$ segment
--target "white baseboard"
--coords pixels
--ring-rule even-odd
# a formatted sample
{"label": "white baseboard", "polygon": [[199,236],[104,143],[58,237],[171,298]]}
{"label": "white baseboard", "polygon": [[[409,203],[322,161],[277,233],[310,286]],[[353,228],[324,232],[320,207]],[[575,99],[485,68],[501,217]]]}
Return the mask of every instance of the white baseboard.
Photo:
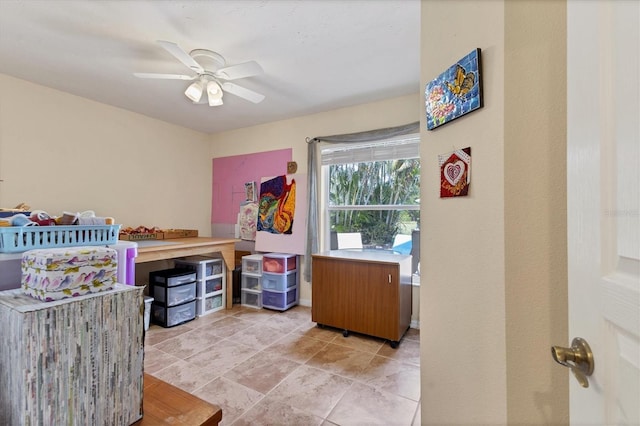
{"label": "white baseboard", "polygon": [[311,307],[311,300],[305,299],[300,299],[299,301],[299,305],[307,307]]}
{"label": "white baseboard", "polygon": [[419,320],[412,320],[410,324],[410,328],[419,329]]}

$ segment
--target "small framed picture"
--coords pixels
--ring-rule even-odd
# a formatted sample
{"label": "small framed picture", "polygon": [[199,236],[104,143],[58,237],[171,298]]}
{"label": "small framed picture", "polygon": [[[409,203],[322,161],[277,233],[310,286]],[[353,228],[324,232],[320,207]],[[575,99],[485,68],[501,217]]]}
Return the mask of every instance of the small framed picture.
{"label": "small framed picture", "polygon": [[256,196],[256,186],[255,181],[251,181],[253,182],[249,182],[245,183],[245,187],[246,201],[250,201],[254,202],[257,201]]}

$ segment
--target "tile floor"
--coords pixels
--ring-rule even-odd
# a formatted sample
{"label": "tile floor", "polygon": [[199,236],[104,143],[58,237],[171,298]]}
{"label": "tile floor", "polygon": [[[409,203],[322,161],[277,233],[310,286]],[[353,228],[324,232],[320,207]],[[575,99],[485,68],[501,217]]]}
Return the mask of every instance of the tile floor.
{"label": "tile floor", "polygon": [[233,309],[216,312],[179,326],[167,329],[152,324],[145,337],[145,372],[164,380],[222,408],[222,425],[418,425],[420,420],[419,330],[410,329],[396,350],[383,340],[353,333],[345,339],[339,329],[319,328],[311,320],[311,308],[298,306],[282,312],[233,305]]}

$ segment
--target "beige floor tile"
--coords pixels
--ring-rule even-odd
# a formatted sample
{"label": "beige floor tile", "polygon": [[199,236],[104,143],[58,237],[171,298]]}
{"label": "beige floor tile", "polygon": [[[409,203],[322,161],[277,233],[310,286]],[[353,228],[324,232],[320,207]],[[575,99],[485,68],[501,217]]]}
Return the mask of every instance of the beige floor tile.
{"label": "beige floor tile", "polygon": [[185,333],[173,337],[155,345],[156,348],[181,359],[185,359],[205,349],[220,340],[212,330],[208,329],[199,329],[195,330],[191,330]]}
{"label": "beige floor tile", "polygon": [[272,316],[277,314],[277,311],[273,311],[266,309],[259,309],[248,307],[246,307],[233,314],[233,318],[240,318],[247,321],[264,321]]}
{"label": "beige floor tile", "polygon": [[377,353],[378,355],[387,357],[399,361],[412,364],[418,366],[420,365],[420,345],[418,341],[403,339],[395,350],[387,344],[383,345]]}
{"label": "beige floor tile", "polygon": [[190,323],[186,323],[181,325],[169,328],[165,328],[155,324],[151,324],[149,328],[145,334],[145,346],[152,346],[159,343],[176,336],[180,335],[189,331],[193,329]]}
{"label": "beige floor tile", "polygon": [[373,387],[354,382],[351,387],[345,394],[327,418],[327,420],[342,426],[353,425],[365,425],[404,426],[411,425],[418,403],[405,398],[378,390]]}
{"label": "beige floor tile", "polygon": [[311,319],[311,307],[302,306],[298,305],[291,308],[285,311],[283,311],[281,315],[290,318],[297,320],[298,325],[303,322],[310,321]]}
{"label": "beige floor tile", "polygon": [[416,401],[420,400],[420,368],[414,365],[404,363],[380,356],[375,356],[370,363],[364,368],[359,377],[359,381],[383,391],[397,395]]}
{"label": "beige floor tile", "polygon": [[322,418],[326,418],[331,411],[351,385],[352,381],[343,377],[332,374],[322,370],[303,365],[294,371],[268,394],[271,400],[276,400],[282,403],[287,404]]}
{"label": "beige floor tile", "polygon": [[219,376],[215,370],[199,368],[188,362],[181,360],[157,372],[154,376],[187,392],[192,393],[199,388]]}
{"label": "beige floor tile", "polygon": [[233,423],[234,426],[280,425],[285,426],[289,425],[294,426],[309,426],[320,425],[323,423],[323,419],[291,406],[279,401],[274,400],[267,396],[250,409]]}
{"label": "beige floor tile", "polygon": [[231,336],[256,324],[256,321],[252,321],[247,318],[246,320],[238,317],[234,316],[227,316],[211,324],[207,328],[201,327],[197,330],[205,330],[210,331],[219,338],[226,338]]}
{"label": "beige floor tile", "polygon": [[264,395],[256,391],[222,377],[219,377],[196,391],[192,394],[208,402],[219,406],[222,410],[222,420],[220,424],[224,426],[232,424],[237,418],[263,398]]}
{"label": "beige floor tile", "polygon": [[206,327],[213,323],[214,323],[224,318],[232,315],[236,311],[227,310],[223,309],[223,310],[218,311],[204,315],[205,316],[198,317],[193,321],[190,324],[191,327],[194,328]]}
{"label": "beige floor tile", "polygon": [[350,333],[348,337],[344,337],[341,331],[335,330],[335,331],[339,336],[332,340],[332,343],[366,352],[377,353],[386,340],[370,336],[354,333]]}
{"label": "beige floor tile", "polygon": [[234,381],[264,394],[270,391],[294,370],[300,364],[290,360],[268,353],[260,352],[237,366],[223,375],[226,379]]}
{"label": "beige floor tile", "polygon": [[153,374],[179,361],[180,359],[164,352],[152,346],[147,346],[149,347],[145,347],[144,362],[144,371],[149,374]]}
{"label": "beige floor tile", "polygon": [[403,338],[404,339],[419,341],[420,337],[420,330],[418,329],[410,328],[405,334]]}
{"label": "beige floor tile", "polygon": [[290,360],[302,363],[307,361],[328,344],[320,340],[318,340],[293,333],[285,336],[264,349],[264,352],[274,354]]}
{"label": "beige floor tile", "polygon": [[205,349],[191,356],[186,359],[189,363],[200,368],[215,371],[219,376],[234,368],[241,363],[258,353],[257,349],[245,345],[232,340],[221,340]]}
{"label": "beige floor tile", "polygon": [[284,332],[289,333],[299,327],[301,322],[300,320],[294,316],[288,316],[283,313],[277,314],[270,317],[264,322],[264,324]]}
{"label": "beige floor tile", "polygon": [[325,328],[318,327],[317,324],[311,321],[307,321],[301,325],[301,326],[294,330],[295,333],[308,337],[311,337],[323,341],[330,342],[337,338],[338,336],[342,337],[342,335],[338,333],[337,334],[335,329]]}
{"label": "beige floor tile", "polygon": [[265,322],[261,322],[234,334],[232,338],[234,342],[240,343],[258,350],[265,348],[286,335],[287,332],[271,327],[269,320]]}
{"label": "beige floor tile", "polygon": [[373,358],[374,354],[330,343],[329,343],[305,364],[336,374],[353,379],[357,379],[360,375],[362,371],[370,362]]}

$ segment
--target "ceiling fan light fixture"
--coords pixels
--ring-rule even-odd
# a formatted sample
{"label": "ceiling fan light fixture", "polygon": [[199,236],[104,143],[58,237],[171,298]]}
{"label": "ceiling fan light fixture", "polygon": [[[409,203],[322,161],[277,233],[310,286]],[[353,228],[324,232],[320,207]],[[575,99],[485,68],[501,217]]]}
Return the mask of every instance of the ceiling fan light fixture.
{"label": "ceiling fan light fixture", "polygon": [[218,106],[223,104],[222,98],[223,96],[223,92],[221,86],[215,81],[212,80],[207,82],[207,92],[209,104],[211,106]]}
{"label": "ceiling fan light fixture", "polygon": [[209,97],[208,102],[209,100],[209,106],[218,106],[223,105],[223,102],[222,97],[215,99],[217,98],[213,98]]}
{"label": "ceiling fan light fixture", "polygon": [[215,81],[209,81],[207,84],[207,93],[209,97],[220,98],[222,98],[223,94],[221,86]]}
{"label": "ceiling fan light fixture", "polygon": [[199,81],[197,81],[193,83],[186,89],[185,94],[188,98],[194,102],[199,102],[202,96],[203,92],[203,84]]}
{"label": "ceiling fan light fixture", "polygon": [[[261,66],[256,61],[250,61],[233,65],[227,66],[224,58],[220,54],[207,49],[195,49],[188,53],[181,48],[175,43],[169,41],[160,40],[156,41],[168,52],[191,70],[197,74],[193,76],[176,74],[142,73],[134,73],[135,77],[149,79],[161,79],[194,81],[184,91],[185,96],[195,104],[208,104],[212,106],[223,105],[222,97],[226,92],[243,99],[257,104],[264,100],[265,96],[229,81],[254,76],[264,72]],[[206,90],[207,102],[202,98]]]}

